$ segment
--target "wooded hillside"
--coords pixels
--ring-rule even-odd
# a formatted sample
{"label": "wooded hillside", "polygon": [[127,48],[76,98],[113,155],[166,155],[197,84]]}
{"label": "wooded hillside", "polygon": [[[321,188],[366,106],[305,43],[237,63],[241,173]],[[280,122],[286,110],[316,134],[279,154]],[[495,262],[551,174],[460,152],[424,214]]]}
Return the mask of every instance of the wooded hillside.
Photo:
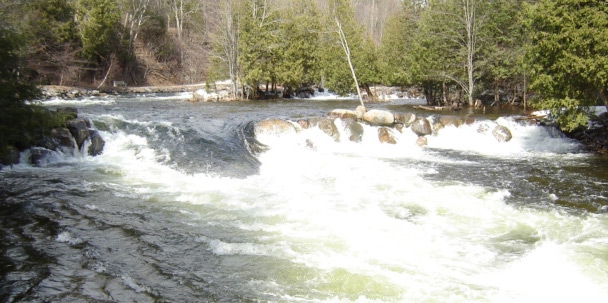
{"label": "wooded hillside", "polygon": [[[232,94],[255,99],[278,91],[287,97],[300,87],[320,86],[343,94],[356,91],[342,43],[348,43],[351,62],[361,88],[371,93],[369,86],[380,85],[419,87],[431,105],[470,104],[527,103],[530,94],[552,109],[567,106],[576,121],[579,106],[607,102],[608,62],[608,4],[598,0],[329,0],[0,0],[2,27],[18,31],[23,42],[20,75],[41,84],[99,87],[110,86],[115,81],[124,81],[130,86],[184,84],[229,79],[233,80]],[[345,40],[339,38],[337,24],[341,27]]]}

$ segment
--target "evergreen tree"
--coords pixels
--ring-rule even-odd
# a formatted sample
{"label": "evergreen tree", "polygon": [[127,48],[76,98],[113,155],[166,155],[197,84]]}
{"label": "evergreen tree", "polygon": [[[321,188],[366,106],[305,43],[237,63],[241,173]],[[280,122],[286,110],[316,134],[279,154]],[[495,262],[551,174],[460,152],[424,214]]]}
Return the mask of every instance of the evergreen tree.
{"label": "evergreen tree", "polygon": [[529,7],[529,15],[531,22],[531,46],[528,53],[531,63],[532,87],[540,96],[537,106],[543,108],[551,109],[562,129],[569,131],[585,124],[587,120],[586,107],[598,104],[598,100],[608,107],[608,38],[608,6],[604,0],[540,0],[537,4]]}
{"label": "evergreen tree", "polygon": [[120,26],[120,12],[116,0],[78,0],[76,13],[78,20],[78,28],[82,45],[81,55],[88,60],[99,62],[109,60],[109,55],[118,48],[120,47],[119,24]]}

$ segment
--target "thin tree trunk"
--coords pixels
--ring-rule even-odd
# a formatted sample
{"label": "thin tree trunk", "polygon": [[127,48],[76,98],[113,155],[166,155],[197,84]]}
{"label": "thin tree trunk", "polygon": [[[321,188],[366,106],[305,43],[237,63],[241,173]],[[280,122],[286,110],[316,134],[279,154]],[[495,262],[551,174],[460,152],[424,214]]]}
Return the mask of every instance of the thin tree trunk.
{"label": "thin tree trunk", "polygon": [[340,37],[340,41],[343,48],[345,52],[350,69],[354,80],[357,91],[358,96],[362,107],[365,108],[365,107],[358,82],[354,68],[354,67],[351,60],[351,54],[346,37],[342,29],[341,24],[338,18],[336,16],[335,20],[338,27],[338,32]]}
{"label": "thin tree trunk", "polygon": [[111,57],[110,60],[110,65],[107,72],[106,72],[105,76],[101,82],[97,87],[98,90],[102,85],[103,87],[103,85],[107,79],[109,75],[113,65],[113,61]]}

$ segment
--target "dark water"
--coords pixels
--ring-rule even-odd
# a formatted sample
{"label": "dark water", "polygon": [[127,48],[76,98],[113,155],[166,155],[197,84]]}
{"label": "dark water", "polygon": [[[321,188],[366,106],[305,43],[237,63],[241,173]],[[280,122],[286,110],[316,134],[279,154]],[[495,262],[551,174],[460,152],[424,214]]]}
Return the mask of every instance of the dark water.
{"label": "dark water", "polygon": [[[57,155],[42,166],[17,165],[0,171],[0,300],[4,302],[475,302],[606,302],[608,295],[608,163],[604,159],[585,153],[581,146],[542,127],[520,125],[508,118],[497,121],[510,127],[515,139],[505,145],[477,132],[478,125],[485,123],[478,112],[476,125],[441,130],[429,139],[429,147],[414,146],[415,136],[406,132],[396,135],[399,143],[392,147],[375,142],[376,129],[368,127],[363,143],[332,142],[319,132],[304,131],[296,135],[261,138],[270,150],[263,152],[251,151],[252,123],[270,117],[292,120],[322,116],[334,108],[355,109],[357,101],[284,101],[225,103],[187,103],[184,97],[166,95],[51,103],[47,106],[76,106],[81,116],[90,119],[107,142],[103,156]],[[411,110],[411,101],[367,105],[402,113]],[[306,148],[306,140],[315,142],[316,150]]]}

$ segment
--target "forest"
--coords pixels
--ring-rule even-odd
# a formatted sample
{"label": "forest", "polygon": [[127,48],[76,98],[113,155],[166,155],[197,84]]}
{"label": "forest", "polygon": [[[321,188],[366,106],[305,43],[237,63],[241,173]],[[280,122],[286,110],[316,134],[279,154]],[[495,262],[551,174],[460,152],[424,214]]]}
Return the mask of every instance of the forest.
{"label": "forest", "polygon": [[0,0],[0,28],[3,40],[12,39],[10,45],[18,45],[15,61],[3,66],[3,72],[12,77],[42,85],[62,85],[100,88],[111,86],[113,81],[123,81],[131,86],[189,84],[206,82],[211,87],[216,80],[231,79],[234,98],[263,98],[280,90],[283,97],[289,97],[300,88],[320,87],[341,94],[353,93],[358,87],[373,99],[372,87],[378,85],[417,88],[431,105],[511,104],[559,110],[562,129],[574,129],[586,121],[585,105],[608,105],[608,3],[600,0],[253,0]]}

